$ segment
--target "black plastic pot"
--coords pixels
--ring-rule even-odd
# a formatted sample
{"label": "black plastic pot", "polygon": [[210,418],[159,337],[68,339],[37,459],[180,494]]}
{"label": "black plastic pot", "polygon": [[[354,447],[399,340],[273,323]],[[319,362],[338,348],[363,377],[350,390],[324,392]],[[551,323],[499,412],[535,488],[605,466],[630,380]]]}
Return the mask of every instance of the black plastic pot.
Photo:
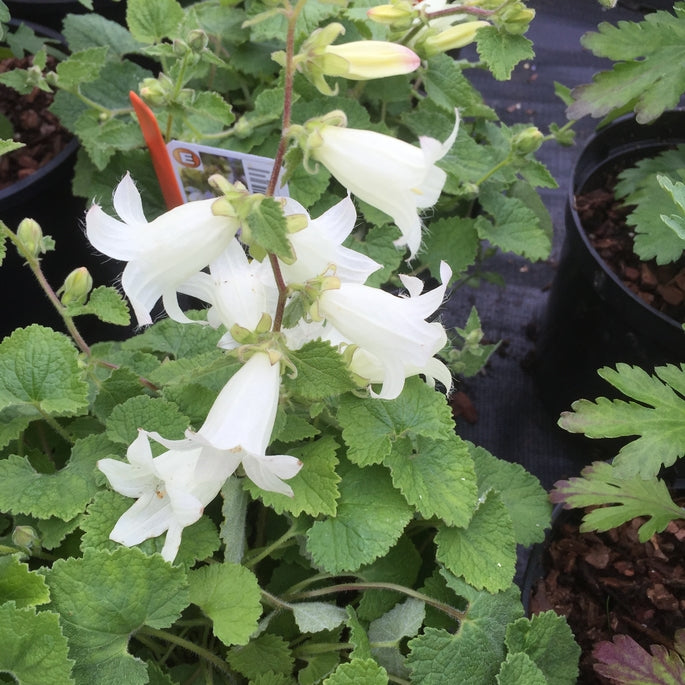
{"label": "black plastic pot", "polygon": [[[0,218],[13,232],[24,218],[33,218],[41,225],[44,234],[51,235],[56,242],[56,251],[44,254],[41,264],[48,281],[54,289],[59,288],[68,274],[77,267],[86,266],[92,275],[96,286],[112,284],[121,268],[115,261],[106,262],[88,243],[84,229],[86,200],[73,196],[71,186],[79,145],[77,138],[73,138],[61,152],[32,174],[0,191]],[[0,291],[3,295],[0,307],[0,340],[15,329],[37,322],[64,331],[63,322],[12,245],[7,243],[7,254],[0,267]],[[121,337],[126,334],[127,328],[101,323],[94,316],[86,316],[78,324],[89,341]],[[32,24],[33,29],[43,35],[54,35],[50,29]]]}
{"label": "black plastic pot", "polygon": [[573,400],[606,395],[611,388],[596,373],[597,368],[622,362],[639,365],[648,370],[659,364],[685,361],[685,336],[681,324],[651,307],[628,289],[600,257],[586,235],[574,206],[575,195],[582,191],[597,188],[603,171],[614,167],[620,169],[675,144],[685,143],[685,110],[666,113],[651,125],[640,125],[631,117],[618,119],[595,135],[582,151],[574,169],[566,210],[566,235],[559,264],[546,309],[540,321],[533,371],[541,396],[554,415],[569,408]]}

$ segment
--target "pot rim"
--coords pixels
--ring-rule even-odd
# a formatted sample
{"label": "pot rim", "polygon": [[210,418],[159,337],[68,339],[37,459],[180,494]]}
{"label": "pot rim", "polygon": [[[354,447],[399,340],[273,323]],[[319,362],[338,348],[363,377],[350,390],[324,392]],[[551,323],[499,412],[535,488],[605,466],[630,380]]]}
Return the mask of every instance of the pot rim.
{"label": "pot rim", "polygon": [[[605,166],[625,156],[642,150],[655,152],[674,144],[685,144],[685,109],[673,109],[665,112],[656,120],[650,124],[638,124],[633,114],[625,115],[614,120],[592,135],[585,144],[573,167],[572,178],[567,195],[567,211],[572,218],[578,236],[606,278],[611,281],[644,312],[656,318],[675,332],[684,334],[683,325],[674,319],[644,302],[640,297],[628,289],[618,275],[610,268],[591,243],[583,227],[575,205],[575,196],[592,175]],[[680,134],[676,136],[659,136],[657,131],[651,127],[670,119],[680,122]],[[606,139],[615,134],[616,130],[621,127],[633,133],[633,137],[608,149]],[[592,159],[600,154],[603,160],[596,162]]]}

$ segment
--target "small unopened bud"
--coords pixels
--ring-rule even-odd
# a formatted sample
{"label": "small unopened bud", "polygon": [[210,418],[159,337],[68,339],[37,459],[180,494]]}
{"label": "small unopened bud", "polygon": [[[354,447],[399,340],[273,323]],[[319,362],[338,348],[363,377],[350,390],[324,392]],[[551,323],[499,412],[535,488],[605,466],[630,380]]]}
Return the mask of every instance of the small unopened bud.
{"label": "small unopened bud", "polygon": [[410,27],[418,13],[412,6],[411,2],[398,2],[400,3],[379,5],[371,8],[367,11],[367,15],[372,21],[389,26],[396,30],[404,30]]}
{"label": "small unopened bud", "polygon": [[145,78],[141,83],[139,89],[140,95],[147,104],[159,106],[166,104],[167,99],[167,92],[164,84],[157,79],[152,77],[150,78]]}
{"label": "small unopened bud", "polygon": [[85,303],[92,288],[93,284],[93,280],[86,267],[81,267],[72,271],[66,278],[63,285],[58,292],[61,296],[61,303],[66,306],[73,305],[81,305]]}
{"label": "small unopened bud", "polygon": [[209,39],[205,31],[198,29],[194,29],[187,35],[187,46],[195,53],[201,53],[208,47]]}
{"label": "small unopened bud", "polygon": [[39,536],[33,527],[26,525],[20,525],[15,527],[12,533],[12,543],[17,547],[27,550],[29,550],[40,547],[40,538]]}
{"label": "small unopened bud", "polygon": [[486,21],[479,20],[458,24],[450,27],[434,35],[430,35],[423,40],[421,46],[426,56],[430,57],[434,55],[463,47],[470,44],[475,39],[477,31],[482,27],[491,25]]}
{"label": "small unopened bud", "polygon": [[185,57],[191,50],[188,44],[184,41],[178,38],[175,38],[172,43],[173,52],[176,57],[181,58]]}
{"label": "small unopened bud", "polygon": [[506,32],[513,35],[522,34],[526,32],[531,22],[535,16],[535,11],[524,6],[520,3],[515,3],[504,10],[501,16],[500,25]]}
{"label": "small unopened bud", "polygon": [[544,140],[544,136],[537,127],[531,126],[515,134],[512,139],[512,149],[516,154],[525,155],[535,151],[541,146]]}
{"label": "small unopened bud", "polygon": [[17,229],[17,236],[27,252],[36,257],[40,254],[45,251],[44,246],[42,230],[38,222],[30,218],[25,218],[20,223]]}

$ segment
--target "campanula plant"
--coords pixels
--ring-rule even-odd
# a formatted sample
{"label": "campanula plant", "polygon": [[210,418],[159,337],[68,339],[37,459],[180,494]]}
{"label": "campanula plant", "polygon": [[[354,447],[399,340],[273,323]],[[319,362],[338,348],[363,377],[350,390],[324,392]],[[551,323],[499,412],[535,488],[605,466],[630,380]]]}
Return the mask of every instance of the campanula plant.
{"label": "campanula plant", "polygon": [[[199,2],[185,11],[171,1],[129,2],[130,47],[166,61],[170,73],[146,82],[147,97],[158,97],[161,128],[176,132],[227,133],[226,140],[273,158],[270,178],[260,191],[227,173],[210,173],[208,195],[157,213],[150,206],[138,163],[141,156],[84,142],[94,173],[130,163],[85,214],[85,236],[106,257],[123,261],[120,291],[111,286],[98,286],[81,269],[55,291],[40,264],[54,245],[41,227],[28,218],[18,228],[1,225],[4,246],[18,250],[59,313],[69,336],[35,323],[0,342],[0,670],[22,683],[569,683],[576,681],[577,648],[563,619],[549,613],[526,619],[513,581],[517,547],[540,541],[549,520],[550,504],[538,481],[520,468],[458,437],[447,399],[453,380],[446,362],[455,355],[439,312],[458,269],[437,241],[424,255],[437,260],[427,284],[405,267],[419,259],[431,222],[430,211],[470,196],[480,178],[492,208],[521,204],[514,178],[542,173],[530,156],[530,133],[488,123],[464,123],[475,105],[470,94],[443,97],[454,72],[442,54],[421,53],[445,32],[473,38],[485,31],[481,51],[491,56],[495,37],[519,47],[531,13],[518,2],[482,6],[403,2],[368,9],[360,4]],[[127,323],[129,302],[140,331],[125,341],[90,344],[79,332],[79,317],[95,315],[108,322]],[[81,112],[72,120],[110,128],[112,142],[132,124],[117,111],[93,119],[82,87],[58,85],[61,105],[71,102]],[[239,119],[208,90],[186,90],[214,69],[217,82],[233,85],[237,106],[253,106]],[[105,30],[97,34],[100,46],[84,47],[78,59],[120,73],[107,61],[115,41]],[[465,162],[479,145],[464,128],[478,129],[498,153],[476,168]],[[202,17],[226,34],[209,51],[210,37],[193,32]],[[474,318],[462,332],[474,358],[479,326]],[[353,84],[370,109],[336,93]],[[424,102],[412,110],[394,89]],[[188,41],[170,43],[164,37],[185,30]],[[247,65],[262,57],[270,77]],[[197,307],[188,311],[179,295],[196,297]],[[329,49],[341,34],[357,39]],[[204,109],[221,114],[218,121],[198,115]],[[377,218],[359,227],[360,213]]]}

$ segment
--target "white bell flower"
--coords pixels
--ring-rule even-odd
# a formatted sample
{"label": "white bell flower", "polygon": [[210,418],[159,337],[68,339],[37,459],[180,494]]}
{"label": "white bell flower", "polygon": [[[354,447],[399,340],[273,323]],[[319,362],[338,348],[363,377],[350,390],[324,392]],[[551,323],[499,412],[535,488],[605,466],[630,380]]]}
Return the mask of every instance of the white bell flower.
{"label": "white bell flower", "polygon": [[206,266],[220,254],[235,234],[239,226],[238,220],[212,214],[213,199],[187,203],[174,208],[150,222],[144,216],[140,194],[128,172],[117,186],[113,196],[114,207],[121,221],[109,216],[96,204],[86,214],[86,230],[89,241],[96,249],[112,258],[128,262],[122,274],[122,287],[131,303],[139,325],[152,323],[150,311],[161,296],[168,315],[173,319],[182,322],[189,321],[179,307],[176,294],[179,285]]}
{"label": "white bell flower", "polygon": [[445,331],[441,323],[425,321],[441,306],[451,273],[450,267],[443,261],[440,270],[442,285],[421,295],[423,285],[419,278],[404,276],[402,280],[409,293],[409,297],[400,297],[379,289],[359,284],[341,284],[339,289],[324,290],[318,301],[319,313],[345,338],[360,348],[355,354],[363,353],[355,364],[353,356],[352,369],[370,381],[382,383],[381,393],[371,395],[385,399],[394,399],[402,392],[405,377],[419,373],[440,380],[449,389],[451,383],[443,364],[432,357],[444,347],[447,340]]}
{"label": "white bell flower", "polygon": [[276,417],[280,388],[280,370],[279,363],[272,364],[267,353],[257,352],[232,376],[215,401],[204,423],[196,433],[188,431],[186,437],[202,445],[207,445],[222,452],[228,452],[241,463],[247,476],[261,489],[293,496],[292,488],[281,480],[291,478],[297,474],[302,466],[302,461],[290,455],[266,455]]}
{"label": "white bell flower", "polygon": [[209,266],[210,273],[198,272],[179,287],[179,291],[202,300],[210,305],[207,317],[209,323],[214,329],[223,324],[229,332],[224,335],[219,342],[219,346],[226,349],[231,349],[237,346],[230,333],[232,326],[237,325],[251,331],[256,328],[263,314],[273,317],[277,306],[278,290],[271,266],[267,259],[262,262],[249,259],[242,245],[237,239],[232,239],[226,248]]}
{"label": "white bell flower", "polygon": [[[189,440],[166,440],[157,434],[139,430],[138,436],[127,449],[128,463],[109,458],[98,461],[97,466],[107,477],[113,489],[123,495],[138,499],[119,519],[110,534],[110,539],[130,547],[167,531],[161,556],[171,563],[178,552],[183,528],[199,520],[206,505],[215,498],[225,481],[239,465],[239,458]],[[153,458],[149,441],[150,436],[169,450]]]}
{"label": "white bell flower", "polygon": [[369,275],[383,267],[371,258],[342,244],[354,229],[357,217],[353,202],[348,196],[336,204],[316,219],[311,219],[305,208],[298,202],[291,198],[284,198],[284,212],[287,216],[299,214],[306,216],[307,224],[305,228],[289,235],[296,257],[295,263],[290,264],[281,263],[281,270],[287,283],[302,283],[323,274],[329,267],[333,267],[333,272],[341,281],[364,283]]}
{"label": "white bell flower", "polygon": [[336,179],[351,193],[392,217],[402,235],[395,243],[399,246],[407,246],[412,257],[417,253],[421,242],[421,222],[418,209],[431,207],[438,199],[446,181],[446,173],[435,164],[448,153],[456,138],[459,124],[459,115],[455,109],[456,120],[454,128],[449,137],[442,143],[434,138],[423,136],[419,137],[420,147],[377,132],[325,124],[316,129],[310,138],[311,143],[308,151],[311,157],[323,164]]}

